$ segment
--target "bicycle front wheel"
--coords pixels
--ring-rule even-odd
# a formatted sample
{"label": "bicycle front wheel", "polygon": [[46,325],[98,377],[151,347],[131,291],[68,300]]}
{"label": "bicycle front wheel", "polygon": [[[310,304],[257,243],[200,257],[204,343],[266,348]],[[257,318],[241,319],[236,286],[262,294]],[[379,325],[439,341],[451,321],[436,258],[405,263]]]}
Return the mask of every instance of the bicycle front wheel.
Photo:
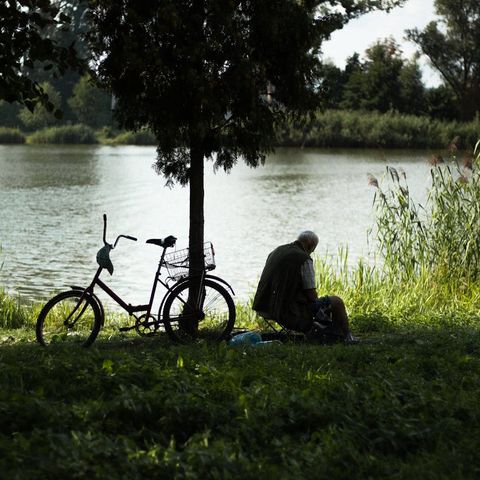
{"label": "bicycle front wheel", "polygon": [[196,302],[189,302],[189,292],[193,282],[187,281],[175,287],[165,301],[162,317],[167,334],[175,341],[179,343],[189,343],[195,340],[201,339],[213,341],[219,341],[228,337],[234,326],[236,315],[235,306],[232,298],[225,288],[212,280],[206,279],[201,291],[200,300]]}
{"label": "bicycle front wheel", "polygon": [[46,346],[56,343],[68,343],[86,347],[90,346],[98,335],[101,325],[101,315],[99,307],[95,301],[89,296],[82,297],[83,292],[71,290],[59,294],[52,298],[42,309],[37,320],[36,329],[36,336],[37,340],[41,345]]}

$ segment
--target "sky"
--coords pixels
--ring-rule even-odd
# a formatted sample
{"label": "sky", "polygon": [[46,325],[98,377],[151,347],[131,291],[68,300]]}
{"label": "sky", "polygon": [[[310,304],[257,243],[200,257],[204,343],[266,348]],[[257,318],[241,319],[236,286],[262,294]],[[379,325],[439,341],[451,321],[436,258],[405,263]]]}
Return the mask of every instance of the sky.
{"label": "sky", "polygon": [[[433,0],[408,0],[403,7],[397,7],[389,13],[376,11],[362,16],[350,22],[343,29],[333,33],[330,41],[324,43],[322,47],[325,59],[329,59],[343,69],[346,58],[357,52],[363,55],[364,51],[378,40],[392,36],[401,47],[405,58],[411,58],[416,49],[414,44],[405,40],[405,29],[417,27],[422,30],[430,21],[435,19]],[[440,78],[429,66],[426,58],[422,57],[420,61],[423,73],[423,81],[428,87],[437,86],[440,82]]]}

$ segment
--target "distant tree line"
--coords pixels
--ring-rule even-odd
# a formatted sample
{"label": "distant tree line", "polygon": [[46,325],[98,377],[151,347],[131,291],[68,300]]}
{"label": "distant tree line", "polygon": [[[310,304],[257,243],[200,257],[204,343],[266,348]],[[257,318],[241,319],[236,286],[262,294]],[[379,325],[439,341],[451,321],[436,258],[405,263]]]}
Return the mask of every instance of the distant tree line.
{"label": "distant tree line", "polygon": [[[52,81],[45,80],[39,84],[43,89],[56,109],[60,109],[63,113],[62,119],[57,118],[41,104],[37,104],[32,112],[26,107],[16,104],[11,104],[0,100],[0,126],[21,128],[26,131],[32,131],[44,128],[68,124],[81,123],[96,129],[106,126],[112,126],[114,122],[111,109],[111,98],[108,93],[99,89],[92,81],[89,75],[85,75],[77,78],[71,89],[67,89],[62,83],[55,88]],[[61,95],[60,90],[66,90],[67,96]]]}
{"label": "distant tree line", "polygon": [[[357,111],[387,112],[391,111],[443,120],[472,120],[480,109],[480,50],[477,46],[480,35],[480,3],[475,0],[435,0],[435,7],[439,20],[433,21],[422,31],[415,29],[406,31],[407,37],[418,46],[419,53],[411,59],[405,59],[400,48],[393,38],[379,40],[362,54],[354,53],[348,58],[343,69],[327,61],[322,64],[318,91],[321,98],[319,103],[326,109]],[[115,126],[111,108],[111,96],[96,85],[87,73],[80,74],[78,69],[67,69],[60,77],[47,58],[43,61],[30,62],[23,67],[24,79],[41,86],[48,97],[48,101],[41,101],[34,104],[0,102],[0,126],[15,127],[30,131],[52,126],[81,123],[96,129],[106,126]],[[74,50],[86,66],[93,56],[83,37],[89,28],[88,0],[53,1],[70,20],[68,29],[61,28],[54,22],[47,24],[43,30],[45,37],[60,48]],[[420,52],[428,57],[432,65],[442,76],[443,84],[434,88],[425,88],[419,63]],[[53,115],[61,111],[63,116]]]}
{"label": "distant tree line", "polygon": [[426,88],[422,80],[422,75],[417,55],[410,59],[405,59],[399,46],[391,37],[384,40],[380,40],[366,50],[363,61],[357,52],[347,59],[345,68],[341,69],[331,63],[323,63],[323,80],[321,86],[321,92],[326,108],[333,109],[375,111],[384,113],[390,111],[408,114],[429,116],[436,119],[449,120],[458,119],[460,115],[454,93],[450,87],[443,85],[433,88]]}
{"label": "distant tree line", "polygon": [[[462,118],[459,104],[451,87],[447,85],[430,88],[425,88],[417,56],[411,59],[405,59],[398,45],[392,38],[380,40],[366,50],[363,60],[357,52],[347,59],[346,66],[342,69],[328,62],[322,64],[322,80],[319,90],[323,105],[328,109],[338,109],[354,111],[372,111],[381,112],[396,111],[400,113],[424,116],[444,120],[453,120]],[[18,127],[28,131],[58,125],[73,123],[82,123],[96,129],[106,126],[113,126],[114,122],[111,110],[111,98],[108,93],[99,89],[87,74],[80,76],[68,75],[60,79],[50,79],[41,68],[35,75],[43,80],[41,85],[56,108],[64,112],[63,119],[57,119],[42,105],[37,105],[32,113],[25,107],[0,101],[0,126]]]}

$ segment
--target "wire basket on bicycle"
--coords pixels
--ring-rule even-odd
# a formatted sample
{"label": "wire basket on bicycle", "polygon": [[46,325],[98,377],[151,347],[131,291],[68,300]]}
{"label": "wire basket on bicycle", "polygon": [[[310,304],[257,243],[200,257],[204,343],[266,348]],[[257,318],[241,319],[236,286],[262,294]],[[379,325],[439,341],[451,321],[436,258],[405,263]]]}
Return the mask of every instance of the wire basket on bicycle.
{"label": "wire basket on bicycle", "polygon": [[[189,277],[189,248],[184,249],[178,250],[165,254],[164,261],[169,274],[169,278],[177,281],[183,278]],[[204,265],[205,271],[209,271],[215,269],[215,254],[212,242],[206,242],[204,245]]]}

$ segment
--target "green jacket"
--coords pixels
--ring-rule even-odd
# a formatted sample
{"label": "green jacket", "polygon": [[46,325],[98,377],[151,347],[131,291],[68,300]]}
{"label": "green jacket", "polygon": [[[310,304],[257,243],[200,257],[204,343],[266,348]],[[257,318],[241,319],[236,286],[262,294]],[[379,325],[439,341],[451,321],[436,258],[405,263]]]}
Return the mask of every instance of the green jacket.
{"label": "green jacket", "polygon": [[303,263],[310,258],[297,241],[276,248],[268,257],[260,279],[254,299],[252,308],[265,318],[273,319],[281,325],[287,328],[300,331],[306,331],[311,327],[313,319],[310,303],[304,293],[300,271]]}

